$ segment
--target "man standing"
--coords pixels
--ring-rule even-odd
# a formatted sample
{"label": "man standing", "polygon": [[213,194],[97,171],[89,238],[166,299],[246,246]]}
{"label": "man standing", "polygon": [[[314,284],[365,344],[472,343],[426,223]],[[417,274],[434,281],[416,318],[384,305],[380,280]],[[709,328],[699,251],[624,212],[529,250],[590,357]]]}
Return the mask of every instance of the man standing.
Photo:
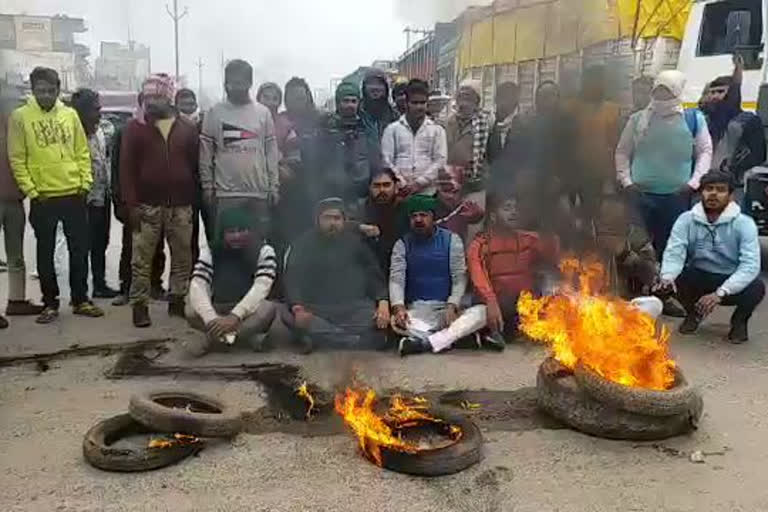
{"label": "man standing", "polygon": [[200,179],[203,191],[204,203],[215,226],[215,212],[244,204],[257,216],[267,215],[273,205],[277,204],[279,196],[279,184],[278,167],[279,154],[272,116],[267,108],[251,100],[250,91],[253,84],[253,69],[247,62],[238,59],[228,62],[225,71],[225,88],[227,99],[214,106],[205,116],[200,141]]}
{"label": "man standing", "polygon": [[403,78],[396,80],[392,90],[392,100],[394,103],[399,116],[405,115],[407,112],[407,99],[406,92],[408,84],[408,80]]}
{"label": "man standing", "polygon": [[389,292],[393,309],[392,325],[397,333],[404,335],[399,344],[399,352],[401,356],[425,352],[440,352],[450,347],[457,341],[476,332],[485,326],[486,320],[483,306],[475,306],[461,313],[460,304],[467,288],[467,271],[463,244],[459,236],[447,230],[436,227],[434,218],[435,198],[416,194],[408,199],[406,206],[410,221],[410,231],[395,244],[392,255],[389,283]]}
{"label": "man standing", "polygon": [[[10,98],[0,96],[0,230],[3,234],[5,243],[5,251],[7,259],[8,285],[8,300],[6,310],[6,316],[18,316],[39,315],[43,310],[43,306],[31,304],[26,298],[26,271],[23,247],[26,218],[23,202],[24,196],[16,184],[8,157],[7,135],[8,125],[8,119],[11,109]],[[0,314],[0,328],[8,328],[8,321]]]}
{"label": "man standing", "polygon": [[171,249],[170,295],[168,309],[169,315],[184,318],[184,300],[187,293],[192,265],[191,245],[193,205],[195,201],[199,148],[197,127],[184,120],[178,119],[172,103],[174,96],[174,83],[168,75],[152,75],[144,82],[142,90],[144,112],[142,116],[129,122],[125,129],[122,140],[120,169],[121,187],[133,230],[131,302],[133,306],[133,322],[136,327],[147,327],[151,325],[148,307],[151,269],[158,243],[165,237]]}
{"label": "man standing", "polygon": [[447,136],[448,151],[447,164],[462,168],[464,172],[464,183],[470,187],[472,192],[476,192],[482,188],[486,159],[486,152],[490,130],[490,122],[489,115],[480,109],[481,97],[481,85],[479,81],[468,80],[460,85],[456,99],[456,112],[445,121],[445,129]]}
{"label": "man standing", "polygon": [[495,121],[489,136],[487,154],[488,162],[492,164],[502,153],[502,151],[506,145],[507,139],[513,124],[517,118],[520,92],[519,87],[515,82],[504,82],[498,86],[496,93],[496,112]]}
{"label": "man standing", "polygon": [[439,123],[443,122],[447,114],[447,108],[451,101],[451,97],[443,94],[438,90],[434,90],[430,92],[427,105],[427,114],[429,118]]}
{"label": "man standing", "polygon": [[15,110],[10,119],[8,141],[8,154],[17,184],[21,190],[31,201],[30,219],[37,239],[37,264],[45,308],[37,319],[37,323],[50,323],[58,319],[59,303],[59,290],[54,262],[54,253],[57,224],[62,221],[69,251],[71,300],[74,314],[91,317],[103,317],[103,312],[88,299],[88,227],[85,197],[91,189],[93,179],[87,138],[77,113],[59,100],[60,80],[55,70],[39,67],[32,71],[30,78],[33,96],[26,105]]}
{"label": "man standing", "polygon": [[99,95],[95,91],[88,89],[80,89],[72,95],[72,106],[78,113],[88,140],[93,178],[93,185],[87,197],[91,271],[93,284],[93,296],[97,298],[114,298],[120,293],[107,285],[105,277],[106,263],[106,252],[109,242],[111,220],[110,187],[110,173],[104,134],[99,126],[101,118],[101,107]]}
{"label": "man standing", "polygon": [[434,194],[439,170],[444,167],[447,161],[447,144],[445,130],[425,115],[429,91],[428,85],[422,80],[415,79],[410,81],[406,89],[407,105],[407,113],[386,128],[382,141],[382,150],[384,165],[394,170],[397,175],[400,189],[399,194],[404,197],[417,193]]}
{"label": "man standing", "polygon": [[380,148],[377,137],[371,137],[366,134],[366,127],[358,113],[360,97],[358,87],[349,82],[342,82],[336,89],[336,112],[327,116],[323,119],[321,131],[317,140],[315,168],[312,178],[312,192],[317,198],[332,197],[341,197],[345,202],[348,212],[356,212],[367,194],[370,177],[373,171],[379,168],[380,156]]}
{"label": "man standing", "polygon": [[387,77],[382,71],[372,71],[365,76],[362,83],[362,99],[359,114],[367,135],[374,144],[380,144],[381,138],[386,127],[397,119],[400,115],[391,107],[389,99],[390,92]]}
{"label": "man standing", "polygon": [[297,330],[304,350],[308,352],[314,347],[354,349],[378,349],[384,346],[390,315],[385,279],[375,255],[357,234],[345,228],[346,217],[343,202],[339,197],[321,200],[317,207],[317,227],[306,233],[292,245],[286,264],[285,293],[292,315],[289,321]]}
{"label": "man standing", "polygon": [[732,343],[742,343],[748,340],[748,322],[754,311],[765,295],[765,286],[760,277],[760,249],[756,225],[751,218],[741,213],[739,206],[732,201],[733,184],[731,175],[720,171],[711,171],[701,179],[702,201],[677,219],[665,251],[661,271],[660,290],[677,291],[678,297],[686,310],[687,315],[679,330],[684,334],[694,334],[702,320],[708,316],[718,305],[735,306],[728,339]]}
{"label": "man standing", "polygon": [[174,102],[178,111],[179,116],[195,125],[199,125],[201,121],[201,117],[196,96],[193,90],[186,88],[182,88],[177,91]]}
{"label": "man standing", "polygon": [[194,269],[189,289],[187,319],[192,327],[204,331],[205,335],[188,340],[185,346],[192,355],[199,356],[205,354],[213,343],[247,342],[256,352],[263,349],[264,334],[268,331],[276,316],[276,306],[266,299],[277,277],[277,262],[274,249],[265,242],[261,224],[264,219],[254,219],[247,209],[228,209],[219,215],[216,238],[209,249],[204,250]]}

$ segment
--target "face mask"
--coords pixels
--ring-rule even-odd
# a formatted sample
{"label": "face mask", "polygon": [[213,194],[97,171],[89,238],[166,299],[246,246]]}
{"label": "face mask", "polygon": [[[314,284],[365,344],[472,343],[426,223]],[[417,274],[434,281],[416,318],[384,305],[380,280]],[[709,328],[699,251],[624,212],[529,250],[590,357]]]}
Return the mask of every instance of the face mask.
{"label": "face mask", "polygon": [[660,100],[652,99],[650,105],[650,109],[655,113],[661,115],[669,115],[679,110],[681,104],[679,99],[674,98],[669,100]]}
{"label": "face mask", "polygon": [[182,118],[187,120],[195,124],[199,121],[200,116],[200,112],[201,111],[197,110],[196,111],[190,114],[186,114],[182,112],[178,112]]}

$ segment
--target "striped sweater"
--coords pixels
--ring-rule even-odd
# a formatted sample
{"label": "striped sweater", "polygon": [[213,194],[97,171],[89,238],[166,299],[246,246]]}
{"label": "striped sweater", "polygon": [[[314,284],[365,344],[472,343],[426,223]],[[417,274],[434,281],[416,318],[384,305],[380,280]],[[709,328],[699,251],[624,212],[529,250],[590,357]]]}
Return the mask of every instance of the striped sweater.
{"label": "striped sweater", "polygon": [[[264,244],[261,248],[256,269],[251,287],[230,312],[242,320],[252,315],[266,298],[270,292],[277,276],[277,262],[274,249],[269,244]],[[212,302],[214,274],[215,270],[210,250],[206,248],[201,251],[200,257],[194,267],[188,295],[188,304],[206,325],[219,316]]]}

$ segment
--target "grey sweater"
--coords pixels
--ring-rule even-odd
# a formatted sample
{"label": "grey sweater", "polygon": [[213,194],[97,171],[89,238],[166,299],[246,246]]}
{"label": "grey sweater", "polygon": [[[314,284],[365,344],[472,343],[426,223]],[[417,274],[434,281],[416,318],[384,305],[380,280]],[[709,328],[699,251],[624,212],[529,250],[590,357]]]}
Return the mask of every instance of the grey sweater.
{"label": "grey sweater", "polygon": [[277,200],[279,185],[278,165],[279,155],[274,124],[271,114],[264,106],[253,102],[241,106],[225,101],[217,104],[205,115],[202,128],[200,150],[200,180],[203,190],[214,190],[217,197],[245,197]]}

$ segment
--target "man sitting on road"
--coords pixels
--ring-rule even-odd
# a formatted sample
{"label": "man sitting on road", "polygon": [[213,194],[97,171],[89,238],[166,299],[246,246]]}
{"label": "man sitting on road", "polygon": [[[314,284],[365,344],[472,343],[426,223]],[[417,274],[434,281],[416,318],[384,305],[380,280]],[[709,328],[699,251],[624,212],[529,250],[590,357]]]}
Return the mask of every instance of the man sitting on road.
{"label": "man sitting on road", "polygon": [[229,344],[240,341],[247,342],[256,351],[262,351],[265,336],[276,317],[276,306],[266,299],[271,290],[277,275],[277,262],[274,249],[265,242],[263,235],[268,219],[253,217],[247,209],[232,208],[219,213],[216,239],[211,248],[202,250],[200,257],[194,268],[187,298],[186,315],[190,326],[207,334],[185,342],[185,347],[191,355],[200,356],[208,352],[212,344],[219,342]]}
{"label": "man sitting on road", "polygon": [[390,320],[388,299],[384,276],[375,255],[356,232],[345,228],[346,216],[342,198],[327,198],[317,204],[317,227],[306,233],[291,246],[286,262],[285,295],[293,315],[285,321],[296,329],[303,351],[308,352],[316,346],[320,347],[350,349],[380,349],[386,340],[385,332]]}
{"label": "man sitting on road", "polygon": [[489,338],[498,346],[503,348],[506,340],[516,336],[518,320],[517,307],[518,297],[523,290],[534,290],[535,271],[548,265],[553,266],[557,264],[559,250],[556,238],[546,239],[538,233],[519,229],[521,225],[517,199],[513,197],[498,199],[491,197],[490,224],[488,230],[477,235],[469,246],[468,261],[470,275],[477,299],[483,304],[483,316],[487,318],[487,325],[491,333]]}
{"label": "man sitting on road", "polygon": [[657,288],[662,291],[675,290],[688,315],[679,328],[682,334],[694,334],[703,319],[713,312],[717,305],[736,306],[727,340],[732,343],[742,343],[748,340],[747,324],[754,311],[765,295],[765,286],[759,277],[760,267],[760,251],[757,228],[753,220],[740,212],[740,207],[731,199],[734,188],[731,175],[720,171],[711,171],[701,179],[702,202],[694,206],[692,210],[681,215],[675,223],[664,255],[661,272],[661,280]]}
{"label": "man sitting on road", "polygon": [[[467,272],[463,244],[459,236],[445,229],[435,226],[435,197],[415,195],[408,199],[406,206],[410,221],[410,231],[395,244],[392,256],[389,285],[391,301],[393,305],[393,329],[404,336],[399,343],[400,356],[426,352],[440,352],[451,347],[455,342],[476,332],[486,325],[484,306],[475,306],[461,313],[460,304],[467,288]],[[503,349],[503,343],[498,348]]]}

